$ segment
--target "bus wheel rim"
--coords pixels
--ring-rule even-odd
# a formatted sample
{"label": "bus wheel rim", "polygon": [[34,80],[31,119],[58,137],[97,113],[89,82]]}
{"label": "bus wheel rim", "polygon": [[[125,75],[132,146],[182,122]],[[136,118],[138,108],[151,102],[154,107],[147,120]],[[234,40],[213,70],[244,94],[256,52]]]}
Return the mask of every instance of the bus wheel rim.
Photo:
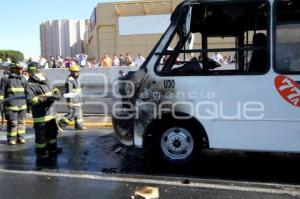
{"label": "bus wheel rim", "polygon": [[161,137],[161,148],[164,154],[168,159],[173,160],[183,160],[189,157],[191,154],[193,150],[194,146],[194,140],[190,132],[187,130],[183,128],[178,127],[174,127],[169,129],[165,131]]}

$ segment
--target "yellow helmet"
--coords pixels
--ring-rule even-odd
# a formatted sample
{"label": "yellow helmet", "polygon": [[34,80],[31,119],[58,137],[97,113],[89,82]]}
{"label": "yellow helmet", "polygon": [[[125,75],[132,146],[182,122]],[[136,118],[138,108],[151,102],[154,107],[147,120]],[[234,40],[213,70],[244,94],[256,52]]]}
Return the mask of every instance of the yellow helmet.
{"label": "yellow helmet", "polygon": [[69,71],[72,72],[79,72],[80,71],[80,67],[77,65],[72,65],[71,67],[70,65]]}

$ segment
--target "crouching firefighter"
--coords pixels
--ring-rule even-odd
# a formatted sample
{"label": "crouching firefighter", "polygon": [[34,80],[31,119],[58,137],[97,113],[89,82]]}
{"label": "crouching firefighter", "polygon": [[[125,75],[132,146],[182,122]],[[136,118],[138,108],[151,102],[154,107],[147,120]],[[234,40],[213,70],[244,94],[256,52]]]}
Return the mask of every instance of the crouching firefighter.
{"label": "crouching firefighter", "polygon": [[61,128],[65,128],[65,127],[74,123],[75,123],[75,129],[78,130],[84,130],[87,128],[83,126],[83,120],[81,104],[82,102],[81,88],[80,83],[78,80],[80,68],[78,65],[72,65],[69,69],[71,73],[66,80],[65,87],[67,96],[68,95],[70,95],[70,99],[69,97],[67,97],[68,109],[69,109],[67,114],[59,121],[59,125]]}
{"label": "crouching firefighter", "polygon": [[10,68],[10,73],[6,75],[1,79],[0,88],[0,99],[5,100],[4,104],[4,108],[5,118],[7,121],[7,141],[9,145],[14,145],[17,143],[24,144],[25,140],[24,136],[26,129],[25,125],[26,111],[27,107],[26,102],[24,95],[24,89],[27,81],[26,80],[21,73],[24,68],[19,64],[11,64],[9,70]]}
{"label": "crouching firefighter", "polygon": [[27,102],[31,108],[34,125],[35,135],[35,146],[37,158],[37,164],[46,164],[56,160],[57,154],[62,153],[62,148],[57,146],[57,137],[59,129],[56,120],[56,113],[54,109],[54,102],[60,99],[60,94],[58,89],[51,90],[49,85],[47,84],[46,79],[39,67],[38,63],[33,62],[28,64],[29,79],[25,89],[25,93]]}

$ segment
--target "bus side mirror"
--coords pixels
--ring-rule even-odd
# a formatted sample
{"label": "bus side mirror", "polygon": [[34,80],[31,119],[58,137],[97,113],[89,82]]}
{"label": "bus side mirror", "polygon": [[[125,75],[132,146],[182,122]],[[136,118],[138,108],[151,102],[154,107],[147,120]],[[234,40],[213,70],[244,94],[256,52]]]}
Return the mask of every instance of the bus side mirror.
{"label": "bus side mirror", "polygon": [[183,30],[184,36],[187,36],[190,32],[191,25],[192,11],[192,7],[189,7],[189,9],[187,13],[185,21],[183,25]]}

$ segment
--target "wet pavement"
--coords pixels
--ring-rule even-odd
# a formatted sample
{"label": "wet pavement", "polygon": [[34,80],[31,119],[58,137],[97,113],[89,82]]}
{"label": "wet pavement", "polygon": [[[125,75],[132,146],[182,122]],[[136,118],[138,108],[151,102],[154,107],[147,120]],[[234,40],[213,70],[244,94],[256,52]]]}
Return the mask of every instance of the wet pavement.
{"label": "wet pavement", "polygon": [[[191,186],[169,185],[154,183],[152,184],[148,183],[119,181],[105,180],[105,178],[97,179],[97,176],[92,176],[95,178],[82,178],[59,176],[46,175],[10,174],[2,174],[0,177],[0,181],[7,183],[2,183],[0,188],[1,194],[1,198],[23,198],[41,198],[45,199],[62,198],[88,198],[121,199],[142,198],[135,196],[135,191],[146,185],[150,185],[159,188],[159,198],[189,199],[198,198],[208,199],[235,198],[237,199],[242,198],[246,199],[251,198],[279,198],[277,199],[286,198],[296,198],[296,195],[285,193],[267,193],[257,192],[257,190],[247,191],[233,190],[229,190],[217,188],[200,188]],[[276,192],[276,189],[271,190]]]}
{"label": "wet pavement", "polygon": [[223,152],[215,151],[205,152],[198,162],[191,165],[176,167],[167,165],[154,155],[150,155],[141,150],[122,146],[113,133],[113,129],[91,129],[83,131],[66,130],[59,138],[59,144],[64,147],[64,153],[60,155],[56,164],[49,167],[40,167],[35,165],[34,142],[33,132],[30,128],[27,135],[28,141],[25,145],[7,146],[5,140],[5,132],[0,132],[0,188],[1,198],[12,198],[38,198],[42,192],[45,198],[71,198],[75,197],[98,198],[131,198],[135,190],[145,185],[159,188],[160,198],[290,198],[300,193],[300,177],[299,173],[300,163],[300,156],[295,154],[280,154],[240,152]]}

